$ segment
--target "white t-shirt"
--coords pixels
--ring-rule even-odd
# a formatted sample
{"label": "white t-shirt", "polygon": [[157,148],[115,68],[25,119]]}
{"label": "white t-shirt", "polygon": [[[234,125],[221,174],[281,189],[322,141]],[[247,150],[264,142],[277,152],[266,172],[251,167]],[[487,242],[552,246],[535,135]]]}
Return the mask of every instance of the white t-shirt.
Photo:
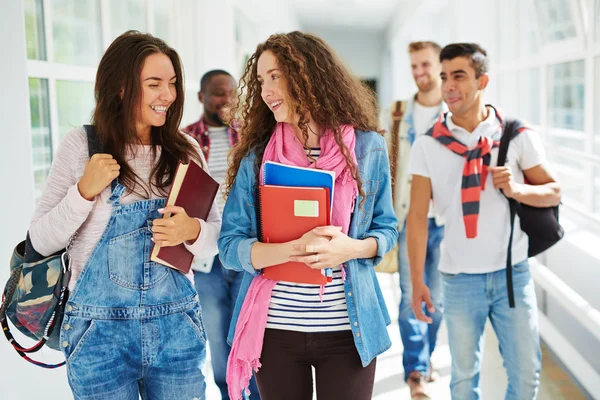
{"label": "white t-shirt", "polygon": [[414,104],[413,118],[415,131],[417,136],[426,133],[436,120],[440,110],[440,105],[436,105],[432,107],[426,107],[415,101]]}
{"label": "white t-shirt", "polygon": [[[413,121],[415,132],[417,136],[425,134],[433,125],[436,121],[439,114],[440,108],[440,104],[432,107],[427,107],[422,105],[415,100],[414,104],[413,115]],[[435,218],[435,209],[432,202],[430,202],[430,206],[428,214],[428,218]],[[438,218],[438,221],[441,220],[443,221],[443,218]]]}
{"label": "white t-shirt", "polygon": [[[503,269],[506,265],[506,254],[510,231],[509,219],[510,217],[508,201],[494,186],[490,172],[487,177],[484,189],[481,193],[477,238],[467,239],[464,227],[461,194],[461,184],[465,159],[451,151],[438,141],[430,136],[419,136],[412,147],[409,168],[409,174],[426,177],[431,180],[434,203],[437,211],[444,217],[446,225],[439,270],[448,273],[487,273]],[[506,165],[511,167],[515,182],[524,183],[523,171],[542,164],[545,158],[542,142],[537,133],[528,130],[522,132],[511,141],[508,149]],[[479,124],[472,134],[454,124],[450,113],[447,121],[448,127],[453,136],[469,148],[475,148],[480,136],[491,136],[496,140],[500,139],[499,121],[491,108],[488,118]],[[518,215],[515,220],[512,260],[515,264],[527,259],[528,237],[521,231]],[[497,164],[498,148],[493,148],[491,154],[491,167]]]}

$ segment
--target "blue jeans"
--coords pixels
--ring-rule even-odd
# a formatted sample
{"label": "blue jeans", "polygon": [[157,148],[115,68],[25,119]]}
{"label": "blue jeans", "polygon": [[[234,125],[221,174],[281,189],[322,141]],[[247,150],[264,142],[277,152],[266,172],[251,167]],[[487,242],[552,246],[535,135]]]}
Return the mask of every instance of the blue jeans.
{"label": "blue jeans", "polygon": [[428,222],[428,236],[427,251],[425,263],[424,280],[430,291],[433,303],[435,307],[435,312],[431,313],[424,308],[425,314],[431,317],[433,322],[429,324],[419,321],[415,317],[411,306],[412,302],[412,289],[406,241],[406,225],[399,234],[398,245],[398,259],[401,296],[398,319],[401,337],[404,349],[403,354],[403,362],[405,381],[413,371],[417,371],[426,376],[429,372],[429,362],[436,345],[437,333],[442,320],[442,310],[440,276],[438,270],[438,266],[440,258],[440,246],[444,233],[444,227],[437,225],[434,218],[430,218]]}
{"label": "blue jeans", "polygon": [[[195,287],[198,293],[202,310],[202,317],[205,324],[215,381],[221,392],[223,400],[229,400],[226,378],[226,370],[230,349],[227,338],[234,308],[244,273],[225,269],[222,265],[217,254],[210,273],[194,272]],[[258,388],[254,376],[250,382],[249,389],[251,393],[250,400],[260,400]]]}
{"label": "blue jeans", "polygon": [[509,308],[505,270],[482,274],[460,274],[454,275],[442,273],[444,316],[448,328],[450,349],[452,360],[451,394],[453,399],[468,400],[476,400],[480,398],[479,381],[484,327],[488,316],[498,338],[500,351],[508,377],[508,385],[505,398],[512,400],[531,400],[536,398],[538,389],[541,364],[537,310],[537,304],[533,281],[530,274],[528,261],[526,260],[513,266],[513,278],[515,301],[515,308]]}

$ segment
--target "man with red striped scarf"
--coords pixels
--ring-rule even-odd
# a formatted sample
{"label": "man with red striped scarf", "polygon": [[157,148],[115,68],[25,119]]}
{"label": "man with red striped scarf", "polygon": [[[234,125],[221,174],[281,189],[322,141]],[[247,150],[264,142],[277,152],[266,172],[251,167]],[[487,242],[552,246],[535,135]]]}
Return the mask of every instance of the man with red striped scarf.
{"label": "man with red striped scarf", "polygon": [[407,237],[413,292],[413,309],[418,319],[431,322],[422,309],[423,302],[430,311],[433,307],[429,291],[423,280],[423,268],[426,255],[428,209],[431,197],[446,222],[445,232],[439,269],[442,276],[442,302],[448,330],[452,364],[451,393],[453,399],[480,399],[479,383],[482,336],[488,316],[498,338],[508,377],[507,399],[536,399],[541,365],[536,298],[527,260],[528,238],[516,220],[512,247],[513,277],[515,308],[509,306],[506,273],[506,250],[510,233],[509,204],[505,196],[534,207],[550,207],[560,203],[560,187],[546,167],[543,146],[538,134],[519,122],[512,133],[505,167],[497,167],[498,147],[505,117],[500,109],[483,103],[483,93],[489,82],[487,52],[475,43],[460,43],[446,46],[440,53],[442,90],[449,112],[441,116],[429,133],[416,139],[411,152],[409,171],[412,176],[410,209],[407,219]]}

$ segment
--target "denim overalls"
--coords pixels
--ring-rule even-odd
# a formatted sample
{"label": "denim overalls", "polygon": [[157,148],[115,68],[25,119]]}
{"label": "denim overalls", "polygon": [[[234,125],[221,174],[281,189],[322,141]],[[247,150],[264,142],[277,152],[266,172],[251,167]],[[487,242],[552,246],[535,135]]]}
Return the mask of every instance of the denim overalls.
{"label": "denim overalls", "polygon": [[60,344],[66,358],[69,383],[76,399],[138,400],[140,393],[143,399],[172,399],[205,400],[205,378],[201,372],[206,356],[206,337],[201,318],[197,294],[190,280],[180,272],[150,261],[149,257],[152,246],[151,224],[154,219],[162,217],[157,210],[165,205],[165,199],[144,200],[125,205],[119,203],[126,188],[114,181],[109,201],[112,205],[112,213],[105,230],[82,271],[66,306],[65,315],[60,334]]}

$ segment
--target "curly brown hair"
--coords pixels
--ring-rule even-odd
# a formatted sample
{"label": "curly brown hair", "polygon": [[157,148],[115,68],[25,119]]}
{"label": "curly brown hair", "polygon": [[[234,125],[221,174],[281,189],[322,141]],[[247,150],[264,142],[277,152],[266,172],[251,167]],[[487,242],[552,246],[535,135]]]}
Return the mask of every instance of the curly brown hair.
{"label": "curly brown hair", "polygon": [[225,188],[226,196],[230,192],[243,158],[253,151],[256,155],[255,172],[257,176],[261,165],[264,152],[277,123],[273,114],[261,97],[261,85],[257,76],[257,64],[260,57],[265,51],[270,51],[275,55],[283,80],[287,87],[290,108],[299,116],[298,126],[303,134],[305,148],[309,137],[308,128],[310,117],[320,128],[331,129],[334,133],[334,138],[346,159],[347,164],[358,185],[359,193],[364,197],[361,181],[357,167],[351,158],[349,151],[343,142],[340,129],[341,125],[348,124],[361,131],[379,131],[375,94],[346,68],[331,48],[320,38],[314,35],[295,31],[289,33],[272,35],[264,42],[258,45],[256,50],[247,63],[244,74],[240,80],[237,103],[232,105],[231,115],[238,115],[241,108],[240,140],[230,153],[230,161]]}

